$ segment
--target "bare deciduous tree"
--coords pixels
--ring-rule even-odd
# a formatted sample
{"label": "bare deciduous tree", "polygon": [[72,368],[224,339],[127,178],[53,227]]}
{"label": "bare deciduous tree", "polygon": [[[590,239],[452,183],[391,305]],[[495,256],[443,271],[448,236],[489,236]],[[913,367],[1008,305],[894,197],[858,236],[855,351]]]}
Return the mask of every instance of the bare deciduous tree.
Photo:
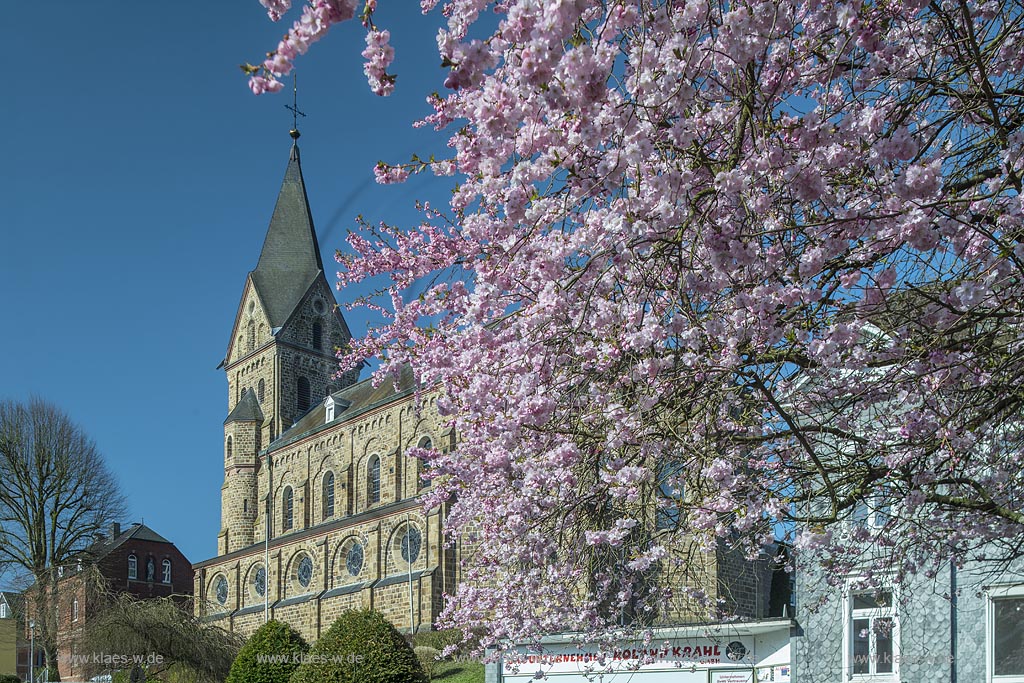
{"label": "bare deciduous tree", "polygon": [[41,399],[33,398],[26,403],[0,400],[0,570],[27,583],[27,618],[34,620],[36,647],[44,652],[48,669],[56,673],[58,581],[63,566],[78,559],[99,532],[123,516],[125,503],[116,480],[90,437],[59,408]]}

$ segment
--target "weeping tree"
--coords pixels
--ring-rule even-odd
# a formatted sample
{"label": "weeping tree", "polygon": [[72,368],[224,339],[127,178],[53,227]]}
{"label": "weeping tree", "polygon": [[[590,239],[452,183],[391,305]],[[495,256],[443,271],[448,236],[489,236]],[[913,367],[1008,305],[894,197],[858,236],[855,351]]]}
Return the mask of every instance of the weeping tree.
{"label": "weeping tree", "polygon": [[41,399],[33,398],[26,403],[8,400],[0,402],[0,570],[26,585],[27,618],[34,621],[36,647],[44,653],[52,681],[57,674],[57,648],[56,635],[60,601],[61,578],[66,567],[77,567],[88,558],[86,551],[99,533],[124,515],[125,501],[116,480],[90,437],[59,408]]}
{"label": "weeping tree", "polygon": [[87,672],[89,676],[111,669],[130,670],[145,667],[145,680],[188,681],[192,683],[219,683],[225,679],[242,644],[238,636],[213,625],[200,622],[192,616],[188,601],[176,596],[139,600],[128,594],[99,591],[92,601],[100,610],[92,619],[78,646],[78,654],[103,653],[115,655],[116,659],[94,663],[95,671]]}

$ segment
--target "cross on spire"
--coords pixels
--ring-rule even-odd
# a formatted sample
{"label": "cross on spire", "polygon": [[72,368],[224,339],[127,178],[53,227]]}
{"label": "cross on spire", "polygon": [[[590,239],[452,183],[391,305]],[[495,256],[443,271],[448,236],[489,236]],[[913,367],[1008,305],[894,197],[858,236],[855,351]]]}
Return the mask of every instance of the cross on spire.
{"label": "cross on spire", "polygon": [[297,117],[300,116],[305,117],[306,115],[297,108],[297,73],[293,72],[293,105],[285,105],[285,108],[289,110],[293,113],[293,127],[289,135],[296,141],[300,135],[297,125]]}

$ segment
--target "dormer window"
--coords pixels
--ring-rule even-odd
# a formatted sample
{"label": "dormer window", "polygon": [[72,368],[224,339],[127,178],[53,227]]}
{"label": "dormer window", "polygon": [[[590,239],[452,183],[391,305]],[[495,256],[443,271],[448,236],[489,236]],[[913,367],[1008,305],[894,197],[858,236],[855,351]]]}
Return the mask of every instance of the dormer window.
{"label": "dormer window", "polygon": [[129,554],[127,561],[127,572],[129,580],[133,580],[137,579],[138,575],[138,562],[137,557],[133,554]]}
{"label": "dormer window", "polygon": [[326,409],[326,413],[325,422],[332,422],[335,418],[335,407],[336,405],[333,397],[328,396],[324,404]]}

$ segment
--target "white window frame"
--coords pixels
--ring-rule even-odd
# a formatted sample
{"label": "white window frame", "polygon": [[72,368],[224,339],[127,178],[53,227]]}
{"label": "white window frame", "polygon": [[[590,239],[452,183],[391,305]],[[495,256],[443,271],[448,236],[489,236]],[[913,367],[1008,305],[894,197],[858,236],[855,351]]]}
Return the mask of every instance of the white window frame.
{"label": "white window frame", "polygon": [[[873,588],[861,588],[862,581],[861,577],[851,577],[846,580],[842,601],[843,637],[842,653],[844,680],[856,683],[895,683],[899,682],[900,642],[900,617],[897,609],[898,597],[896,586],[891,584],[883,584]],[[892,619],[893,627],[891,631],[893,667],[893,672],[858,674],[853,673],[854,662],[853,657],[853,623],[855,618],[881,618],[888,617]],[[889,609],[859,610],[855,617],[853,607],[853,595],[857,593],[868,593],[887,590],[891,596],[892,605]],[[869,657],[876,656],[875,634],[873,629],[870,638]],[[872,660],[872,668],[877,664]]]}
{"label": "white window frame", "polygon": [[6,603],[0,602],[0,619],[6,619],[8,616],[8,607]]}
{"label": "white window frame", "polygon": [[[877,531],[885,527],[889,520],[893,517],[892,502],[893,494],[884,486],[871,493],[866,500],[858,502],[851,517],[851,524],[858,526],[863,526],[869,529]],[[863,519],[856,519],[861,513],[861,506],[863,506]]]}
{"label": "white window frame", "polygon": [[172,577],[172,564],[170,560],[165,558],[162,562],[162,582],[166,584],[170,584]]}
{"label": "white window frame", "polygon": [[994,675],[995,613],[995,601],[1001,598],[1024,598],[1024,584],[1018,584],[994,586],[985,588],[985,641],[986,683],[1024,683],[1024,674],[1018,675],[1004,675],[998,676]]}
{"label": "white window frame", "polygon": [[79,602],[77,598],[74,598],[72,605],[72,621],[74,622],[78,621],[79,615]]}
{"label": "white window frame", "polygon": [[138,560],[136,554],[129,554],[127,561],[127,578],[130,580],[138,580]]}

